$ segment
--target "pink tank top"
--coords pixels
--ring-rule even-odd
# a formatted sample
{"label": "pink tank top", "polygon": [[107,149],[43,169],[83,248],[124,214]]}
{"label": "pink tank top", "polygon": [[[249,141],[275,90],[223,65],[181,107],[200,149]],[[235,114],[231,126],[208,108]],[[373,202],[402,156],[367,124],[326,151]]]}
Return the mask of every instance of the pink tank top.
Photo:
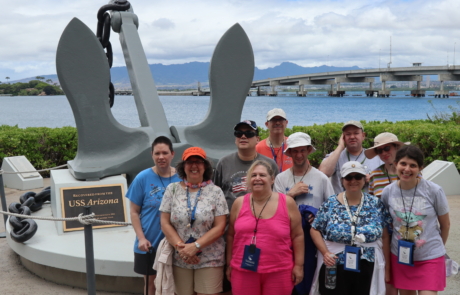
{"label": "pink tank top", "polygon": [[[293,251],[292,246],[290,220],[286,203],[286,196],[280,193],[277,210],[272,218],[259,220],[256,238],[256,247],[261,250],[257,273],[268,273],[292,269],[294,265]],[[244,271],[249,271],[241,268],[245,245],[250,245],[253,236],[256,223],[250,204],[250,194],[245,194],[243,204],[235,223],[234,227],[235,233],[234,238],[231,264],[232,268]]]}

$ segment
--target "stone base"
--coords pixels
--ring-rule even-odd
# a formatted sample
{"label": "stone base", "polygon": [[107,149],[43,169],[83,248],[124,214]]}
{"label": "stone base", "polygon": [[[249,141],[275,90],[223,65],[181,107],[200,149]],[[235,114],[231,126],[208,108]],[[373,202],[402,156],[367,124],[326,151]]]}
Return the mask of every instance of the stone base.
{"label": "stone base", "polygon": [[[20,256],[20,259],[23,266],[31,272],[44,279],[59,284],[66,285],[84,289],[88,288],[87,287],[86,273],[76,272],[52,267],[35,263]],[[96,287],[97,291],[102,291],[130,293],[143,294],[144,280],[142,277],[119,277],[103,275],[96,275]]]}

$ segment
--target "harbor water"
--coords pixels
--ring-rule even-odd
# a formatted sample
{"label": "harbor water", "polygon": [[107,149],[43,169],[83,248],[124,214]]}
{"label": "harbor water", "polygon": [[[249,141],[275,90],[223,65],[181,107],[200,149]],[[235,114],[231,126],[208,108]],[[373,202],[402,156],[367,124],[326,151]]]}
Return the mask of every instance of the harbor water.
{"label": "harbor water", "polygon": [[[349,120],[382,121],[399,121],[423,119],[427,119],[427,115],[431,116],[438,112],[451,112],[449,106],[459,108],[460,98],[456,97],[442,99],[433,97],[434,92],[427,92],[427,96],[422,98],[415,98],[408,96],[410,91],[397,91],[387,98],[366,97],[363,92],[348,92],[346,97],[328,97],[325,92],[311,93],[306,97],[298,97],[292,92],[285,92],[277,97],[259,97],[253,96],[247,97],[241,118],[235,118],[235,123],[241,119],[249,119],[254,120],[263,127],[267,111],[274,108],[281,108],[286,112],[289,122],[288,127],[297,126],[305,126],[330,122],[345,122]],[[21,128],[32,127],[52,127],[75,126],[74,118],[69,104],[65,96],[17,96],[15,97],[0,97],[0,125],[17,125]],[[209,97],[177,96],[160,96],[169,125],[174,126],[193,125],[202,121],[207,113],[209,104]],[[129,127],[136,127],[140,126],[136,107],[133,96],[116,96],[114,106],[112,110],[114,117],[122,124]]]}

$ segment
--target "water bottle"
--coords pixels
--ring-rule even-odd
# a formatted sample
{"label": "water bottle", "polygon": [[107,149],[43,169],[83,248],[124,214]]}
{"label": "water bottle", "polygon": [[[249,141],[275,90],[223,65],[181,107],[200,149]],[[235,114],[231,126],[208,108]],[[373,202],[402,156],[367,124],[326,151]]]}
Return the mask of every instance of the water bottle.
{"label": "water bottle", "polygon": [[[336,287],[337,267],[336,263],[332,266],[327,266],[326,264],[325,271],[325,287],[328,289],[335,289]],[[330,254],[331,258],[332,257],[336,256],[334,254]]]}

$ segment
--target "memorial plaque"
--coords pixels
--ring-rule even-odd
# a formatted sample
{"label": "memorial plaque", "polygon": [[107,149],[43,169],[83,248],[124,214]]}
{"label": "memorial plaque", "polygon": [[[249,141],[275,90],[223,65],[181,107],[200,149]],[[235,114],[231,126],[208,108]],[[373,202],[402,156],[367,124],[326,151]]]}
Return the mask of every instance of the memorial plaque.
{"label": "memorial plaque", "polygon": [[[33,166],[27,159],[26,157],[22,156],[17,156],[15,157],[9,157],[9,159],[11,163],[14,167],[16,172],[28,171],[32,171],[36,170]],[[31,172],[27,173],[21,173],[21,175],[24,179],[31,178],[40,177],[40,174],[37,172]]]}
{"label": "memorial plaque", "polygon": [[[124,197],[123,184],[112,184],[108,185],[93,186],[79,187],[75,187],[61,188],[61,194],[62,215],[64,218],[77,217],[80,213],[84,213],[84,206],[90,206],[92,211],[95,215],[95,219],[110,221],[127,222]],[[78,221],[63,221],[63,228],[64,232],[69,231],[83,230],[85,226]],[[121,226],[122,225],[93,224],[93,228],[101,228]]]}

